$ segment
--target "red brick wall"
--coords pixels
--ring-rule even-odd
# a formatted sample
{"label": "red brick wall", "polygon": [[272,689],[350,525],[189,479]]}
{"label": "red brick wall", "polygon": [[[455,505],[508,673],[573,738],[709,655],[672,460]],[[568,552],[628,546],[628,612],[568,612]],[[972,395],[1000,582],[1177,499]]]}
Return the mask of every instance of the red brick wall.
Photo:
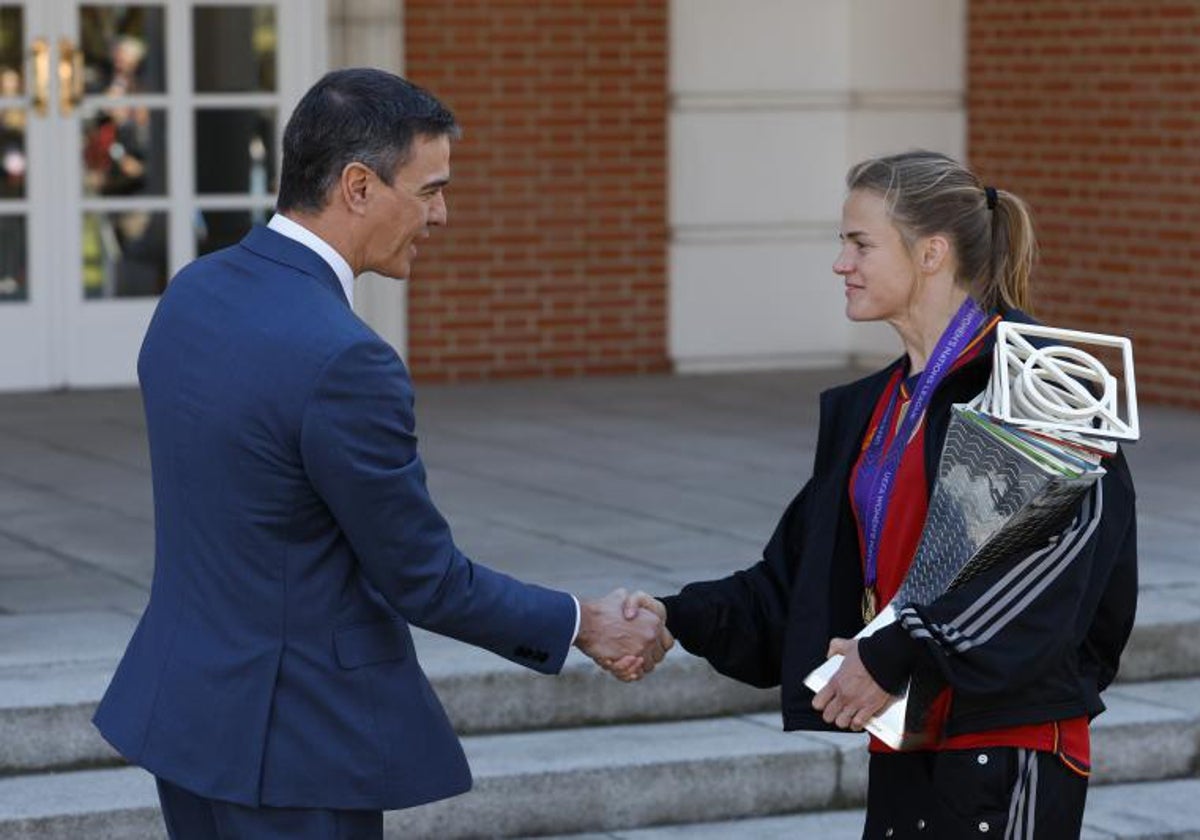
{"label": "red brick wall", "polygon": [[990,181],[1024,196],[1034,207],[1042,252],[1036,295],[1039,316],[1053,325],[1121,333],[1133,338],[1140,399],[1200,409],[1200,0],[969,0],[968,81],[969,160]]}
{"label": "red brick wall", "polygon": [[416,377],[426,381],[650,372],[666,370],[666,246],[667,0],[406,0],[405,7],[406,76],[434,92],[454,110],[465,132],[452,154],[453,181],[448,191],[449,223],[422,246],[409,289],[409,361]]}

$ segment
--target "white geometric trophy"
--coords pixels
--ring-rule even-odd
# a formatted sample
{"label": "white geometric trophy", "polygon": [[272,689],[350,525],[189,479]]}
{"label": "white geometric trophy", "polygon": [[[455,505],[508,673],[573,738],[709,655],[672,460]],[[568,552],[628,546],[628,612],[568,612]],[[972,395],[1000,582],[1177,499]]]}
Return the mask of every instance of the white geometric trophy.
{"label": "white geometric trophy", "polygon": [[[1021,427],[1060,435],[1132,441],[1139,437],[1136,391],[1131,342],[1129,338],[1034,325],[1002,322],[997,325],[994,370],[982,403],[977,408],[1001,421]],[[1124,380],[1123,399],[1121,384],[1097,358],[1081,349],[1080,344],[1118,349],[1121,353]],[[1030,337],[1054,341],[1039,347],[1028,341]]]}

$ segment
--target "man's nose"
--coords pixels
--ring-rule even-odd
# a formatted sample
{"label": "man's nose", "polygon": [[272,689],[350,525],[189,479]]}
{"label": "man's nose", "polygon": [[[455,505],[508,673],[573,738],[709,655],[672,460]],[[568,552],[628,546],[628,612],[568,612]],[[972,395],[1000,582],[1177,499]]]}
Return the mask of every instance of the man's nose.
{"label": "man's nose", "polygon": [[434,198],[430,211],[429,218],[429,224],[441,226],[447,224],[448,214],[447,205],[443,194],[439,193]]}

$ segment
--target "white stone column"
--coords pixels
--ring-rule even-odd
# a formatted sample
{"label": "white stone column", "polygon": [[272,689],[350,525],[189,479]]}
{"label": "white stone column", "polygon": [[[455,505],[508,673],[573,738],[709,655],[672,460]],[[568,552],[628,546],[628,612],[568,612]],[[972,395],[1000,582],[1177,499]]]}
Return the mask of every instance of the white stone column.
{"label": "white stone column", "polygon": [[964,0],[671,0],[670,295],[669,351],[679,371],[821,365],[893,355],[898,347],[886,327],[852,325],[844,318],[842,282],[832,273],[846,168],[869,155],[922,146],[962,156],[965,145]]}
{"label": "white stone column", "polygon": [[[330,61],[332,67],[371,66],[402,74],[404,69],[404,0],[329,0]],[[355,311],[404,357],[407,347],[407,281],[398,281],[368,272],[358,278],[355,285]]]}

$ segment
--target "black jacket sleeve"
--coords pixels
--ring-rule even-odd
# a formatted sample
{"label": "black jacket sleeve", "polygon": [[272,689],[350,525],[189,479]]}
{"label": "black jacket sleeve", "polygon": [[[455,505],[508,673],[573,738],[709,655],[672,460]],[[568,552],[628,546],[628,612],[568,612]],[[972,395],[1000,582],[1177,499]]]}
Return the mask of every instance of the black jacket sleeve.
{"label": "black jacket sleeve", "polygon": [[1012,558],[927,605],[902,606],[896,623],[859,644],[863,664],[882,687],[894,692],[902,688],[921,656],[932,660],[953,689],[978,695],[1006,691],[1033,682],[1078,649],[1081,669],[1093,671],[1100,690],[1114,677],[1118,659],[1131,631],[1136,604],[1136,544],[1132,485],[1120,454],[1107,464],[1108,472],[1085,497],[1072,521],[1046,544],[1027,555]]}
{"label": "black jacket sleeve", "polygon": [[707,660],[719,673],[758,687],[770,687],[780,684],[782,651],[795,563],[802,535],[805,507],[810,485],[806,485],[787,508],[764,551],[762,560],[753,566],[722,579],[688,584],[679,594],[662,598],[667,609],[669,630],[686,650]]}

